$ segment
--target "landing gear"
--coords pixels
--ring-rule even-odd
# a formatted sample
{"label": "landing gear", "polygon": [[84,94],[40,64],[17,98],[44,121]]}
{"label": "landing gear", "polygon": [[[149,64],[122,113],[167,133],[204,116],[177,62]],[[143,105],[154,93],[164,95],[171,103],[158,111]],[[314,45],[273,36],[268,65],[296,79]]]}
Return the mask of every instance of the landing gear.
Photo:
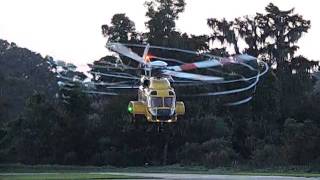
{"label": "landing gear", "polygon": [[161,123],[157,123],[156,127],[157,125],[157,132],[159,133],[163,132],[164,128],[164,124],[162,121]]}

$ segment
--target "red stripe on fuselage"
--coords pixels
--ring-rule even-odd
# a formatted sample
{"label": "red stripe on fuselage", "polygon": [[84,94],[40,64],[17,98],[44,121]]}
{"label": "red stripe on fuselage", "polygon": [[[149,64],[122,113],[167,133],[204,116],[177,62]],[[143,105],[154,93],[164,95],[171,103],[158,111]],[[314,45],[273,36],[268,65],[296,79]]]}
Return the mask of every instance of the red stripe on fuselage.
{"label": "red stripe on fuselage", "polygon": [[180,66],[181,69],[184,70],[190,70],[195,69],[198,67],[193,63],[188,63],[190,64],[185,64]]}

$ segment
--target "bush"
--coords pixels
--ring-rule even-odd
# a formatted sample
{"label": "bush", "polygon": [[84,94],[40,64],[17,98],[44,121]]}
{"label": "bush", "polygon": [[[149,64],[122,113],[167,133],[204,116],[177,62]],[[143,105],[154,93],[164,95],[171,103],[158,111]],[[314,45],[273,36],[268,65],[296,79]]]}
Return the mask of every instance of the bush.
{"label": "bush", "polygon": [[206,166],[210,167],[227,166],[231,166],[233,161],[236,160],[237,155],[236,154],[232,148],[231,143],[231,142],[223,138],[218,138],[220,139],[212,139],[202,144],[202,151],[204,154],[203,161]]}
{"label": "bush", "polygon": [[271,167],[284,164],[285,163],[284,159],[283,152],[280,147],[274,146],[276,145],[267,144],[258,149],[254,150],[252,157],[252,163],[254,166],[261,167]]}
{"label": "bush", "polygon": [[231,142],[223,138],[218,138],[220,139],[212,139],[201,144],[195,143],[186,143],[183,149],[180,153],[181,163],[185,165],[204,165],[208,167],[229,166],[231,166],[233,161],[237,159],[237,155],[232,148],[231,143]]}

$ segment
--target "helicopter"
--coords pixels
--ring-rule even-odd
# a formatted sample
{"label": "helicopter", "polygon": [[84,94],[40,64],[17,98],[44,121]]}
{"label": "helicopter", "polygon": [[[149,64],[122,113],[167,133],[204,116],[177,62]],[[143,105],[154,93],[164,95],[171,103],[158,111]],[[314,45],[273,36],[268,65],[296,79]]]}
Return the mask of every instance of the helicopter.
{"label": "helicopter", "polygon": [[173,88],[172,88],[168,79],[163,77],[149,77],[143,76],[141,79],[141,85],[138,90],[138,101],[130,101],[128,107],[128,111],[133,117],[133,121],[136,121],[137,118],[141,119],[145,117],[148,122],[158,122],[162,123],[166,122],[170,123],[172,122],[176,122],[178,115],[184,115],[185,111],[185,107],[183,101],[176,101],[176,96]]}
{"label": "helicopter", "polygon": [[[175,48],[157,46],[153,46],[149,44],[135,44],[107,43],[106,47],[120,56],[113,62],[108,61],[103,64],[88,64],[92,69],[97,68],[103,68],[107,71],[102,72],[91,70],[90,73],[94,75],[97,80],[93,81],[82,81],[88,88],[82,92],[90,94],[121,96],[120,89],[136,89],[137,99],[129,102],[128,106],[128,110],[134,122],[144,119],[148,122],[153,123],[174,123],[178,121],[178,117],[184,115],[186,110],[184,102],[178,100],[178,95],[175,91],[175,87],[180,86],[185,87],[207,85],[214,85],[244,83],[245,87],[233,87],[235,88],[220,91],[204,92],[193,94],[187,96],[220,96],[234,94],[249,91],[254,92],[260,77],[268,71],[268,65],[263,61],[255,57],[245,54],[236,55],[229,57],[222,57],[216,56],[206,53],[200,53],[196,51],[186,50]],[[204,58],[205,60],[195,62],[185,63],[178,59],[157,56],[149,53],[150,49],[155,49],[190,54]],[[244,75],[234,72],[223,72],[223,68],[232,65],[240,66],[250,71],[249,76]],[[242,99],[227,103],[224,105],[233,106],[249,102],[253,97],[253,93],[249,93],[250,95]],[[208,69],[217,74],[217,75],[194,73],[186,72],[200,69]],[[108,82],[102,81],[109,78],[126,79],[118,82]],[[143,52],[141,56],[132,50],[134,48],[144,48]],[[139,66],[132,66],[130,61],[134,61]],[[129,63],[125,64],[122,60],[124,56]],[[96,77],[107,77],[102,80]],[[135,73],[130,73],[125,71],[132,71]],[[97,91],[94,87],[99,87]]]}

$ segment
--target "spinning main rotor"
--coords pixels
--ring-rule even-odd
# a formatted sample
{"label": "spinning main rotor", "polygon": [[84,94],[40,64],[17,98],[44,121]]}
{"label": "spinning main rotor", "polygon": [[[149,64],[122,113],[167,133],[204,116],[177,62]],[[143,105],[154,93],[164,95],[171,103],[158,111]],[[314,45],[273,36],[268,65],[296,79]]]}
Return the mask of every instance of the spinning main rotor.
{"label": "spinning main rotor", "polygon": [[[234,95],[241,93],[246,93],[245,97],[225,104],[228,105],[237,105],[245,103],[251,100],[257,84],[261,76],[267,72],[269,67],[266,63],[256,58],[246,54],[237,55],[229,57],[220,57],[205,53],[194,51],[158,46],[134,44],[108,43],[106,47],[117,55],[117,57],[113,56],[97,61],[93,64],[88,64],[91,69],[89,72],[93,77],[88,79],[71,77],[65,77],[68,71],[74,71],[74,67],[71,68],[66,65],[62,66],[65,71],[58,71],[58,75],[61,80],[61,87],[70,89],[70,85],[76,82],[83,84],[85,88],[84,92],[92,94],[113,95],[124,95],[120,89],[134,89],[138,88],[141,77],[161,77],[168,78],[175,87],[181,87],[190,88],[195,87],[205,89],[205,91],[183,95],[188,96],[211,96]],[[213,86],[218,88],[210,89]]]}

